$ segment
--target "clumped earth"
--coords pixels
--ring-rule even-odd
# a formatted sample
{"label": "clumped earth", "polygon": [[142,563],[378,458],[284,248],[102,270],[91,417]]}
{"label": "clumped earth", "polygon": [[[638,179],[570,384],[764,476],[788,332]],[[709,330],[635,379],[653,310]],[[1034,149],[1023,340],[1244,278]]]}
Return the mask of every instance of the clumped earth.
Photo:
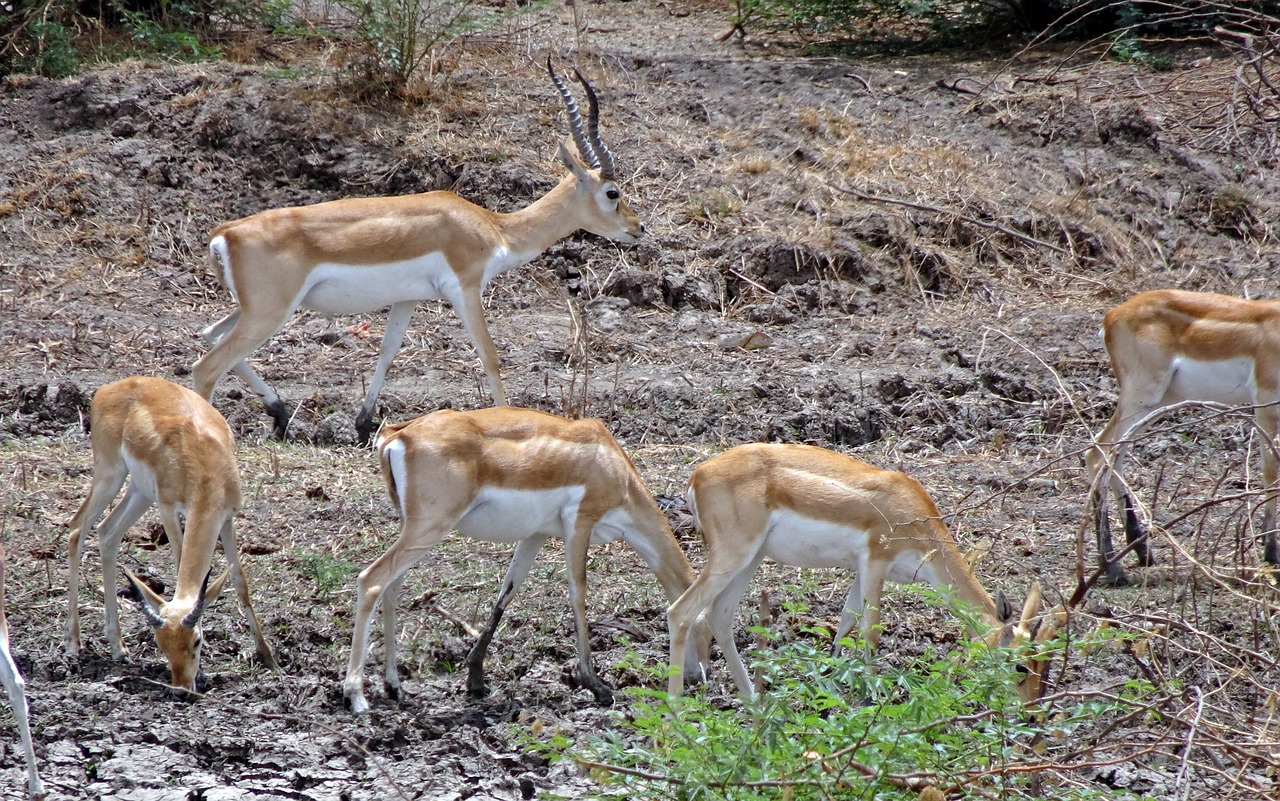
{"label": "clumped earth", "polygon": [[[649,235],[626,249],[584,234],[562,241],[527,268],[496,280],[486,303],[512,404],[603,418],[633,455],[653,492],[676,498],[697,462],[732,445],[760,440],[819,443],[916,476],[930,489],[963,547],[991,541],[979,578],[1019,599],[1036,579],[1055,603],[1074,591],[1087,493],[1079,456],[1114,404],[1114,383],[1096,332],[1104,311],[1137,290],[1169,286],[1268,297],[1280,266],[1276,174],[1240,129],[1236,141],[1198,139],[1188,113],[1211,123],[1230,100],[1232,65],[1222,53],[1176,52],[1169,73],[1041,49],[1027,54],[810,57],[776,46],[715,40],[727,25],[723,7],[637,2],[585,6],[577,39],[569,9],[555,7],[455,48],[415,101],[357,101],[318,55],[300,47],[289,63],[114,64],[63,80],[11,76],[0,89],[0,487],[14,647],[29,684],[37,749],[54,798],[219,799],[527,798],[585,793],[593,784],[568,761],[551,763],[523,747],[538,732],[592,733],[613,720],[572,683],[573,644],[558,550],[543,555],[490,650],[490,698],[468,701],[458,666],[494,598],[510,548],[448,540],[407,577],[401,631],[406,700],[394,705],[370,682],[371,715],[356,719],[344,711],[339,683],[349,651],[354,574],[385,549],[397,528],[370,452],[356,446],[352,420],[374,365],[384,314],[330,321],[300,314],[253,359],[296,411],[291,442],[274,442],[260,403],[231,376],[214,398],[237,432],[247,506],[237,525],[259,612],[283,665],[276,674],[257,667],[245,625],[225,598],[206,620],[208,695],[191,705],[170,698],[146,622],[126,606],[132,664],[113,664],[102,635],[99,567],[93,546],[82,568],[85,656],[73,664],[64,655],[66,525],[90,484],[85,415],[95,387],[128,374],[153,374],[184,382],[204,347],[198,332],[230,309],[203,252],[212,225],[272,207],[448,187],[500,211],[527,204],[557,180],[554,143],[566,133],[561,105],[538,63],[547,52],[579,64],[602,91],[605,135]],[[1161,567],[1135,572],[1136,588],[1090,590],[1076,623],[1186,619],[1214,637],[1170,660],[1221,665],[1234,645],[1274,654],[1275,631],[1188,567],[1189,557],[1231,569],[1257,565],[1247,503],[1211,503],[1253,484],[1247,423],[1191,411],[1136,447],[1138,495],[1187,550],[1156,542]],[[665,601],[633,552],[617,544],[594,551],[589,602],[597,667],[614,687],[654,686],[665,657]],[[470,341],[448,307],[421,308],[380,401],[383,420],[489,402]],[[909,598],[888,600],[884,658],[906,657],[960,635],[953,620]],[[820,622],[836,620],[847,577],[772,567],[761,574],[776,600],[804,599]],[[1149,759],[1090,770],[1076,779],[1160,796],[1174,792],[1178,764]],[[1054,672],[1055,689],[1103,686],[1135,677],[1135,663],[1118,654],[1089,654]],[[174,572],[158,521],[150,516],[129,535],[125,563],[165,582]],[[11,721],[4,719],[3,793],[13,798],[23,787]],[[1244,721],[1267,699],[1253,684],[1226,694]],[[672,519],[696,566],[700,545],[676,505]],[[378,677],[381,647],[376,634],[367,676]],[[715,674],[713,692],[731,698],[727,676]],[[1242,774],[1275,790],[1256,763]],[[1218,95],[1175,91],[1193,80]],[[781,630],[811,623],[778,615]]]}

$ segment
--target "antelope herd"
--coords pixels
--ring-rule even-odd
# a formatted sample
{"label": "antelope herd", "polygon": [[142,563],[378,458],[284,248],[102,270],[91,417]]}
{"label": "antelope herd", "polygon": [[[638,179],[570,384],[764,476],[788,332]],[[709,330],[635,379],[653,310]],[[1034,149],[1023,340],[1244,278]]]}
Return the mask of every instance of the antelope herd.
{"label": "antelope herd", "polygon": [[[390,198],[349,199],[263,212],[215,227],[209,249],[236,309],[203,332],[211,348],[193,367],[194,392],[159,378],[130,377],[99,388],[91,404],[92,485],[70,524],[66,652],[78,657],[81,544],[128,479],[129,487],[98,530],[106,640],[115,659],[126,659],[116,602],[118,555],[124,534],[154,503],[173,551],[176,580],[170,601],[127,569],[123,572],[180,694],[199,692],[202,613],[231,580],[264,667],[278,666],[255,613],[235,542],[233,518],[243,505],[232,433],[209,401],[219,377],[234,370],[264,401],[280,436],[288,426],[288,409],[245,359],[303,307],[331,315],[390,308],[377,365],[356,421],[362,440],[371,435],[377,397],[419,300],[447,299],[473,341],[497,407],[467,412],[443,411],[383,427],[375,443],[387,491],[401,524],[397,541],[359,574],[344,696],[353,713],[367,713],[363,676],[373,614],[381,601],[386,695],[402,696],[396,662],[396,601],[404,575],[449,533],[516,546],[491,615],[467,659],[469,693],[484,694],[483,658],[506,608],[548,537],[563,539],[581,682],[605,706],[613,695],[592,666],[587,614],[587,552],[591,544],[623,539],[639,553],[669,598],[670,696],[707,676],[714,637],[741,696],[754,691],[735,643],[735,621],[742,596],[763,559],[811,568],[844,567],[855,574],[832,642],[835,651],[857,623],[868,655],[878,646],[881,599],[885,581],[926,582],[973,609],[989,630],[979,633],[994,648],[1048,640],[1065,624],[1065,608],[1042,613],[1040,586],[1032,584],[1020,615],[1003,595],[989,596],[943,523],[943,515],[919,481],[808,445],[745,444],[698,465],[689,481],[686,504],[703,539],[706,567],[697,575],[627,454],[602,423],[506,406],[497,353],[482,314],[481,292],[497,274],[529,262],[560,239],[581,228],[620,242],[636,242],[645,228],[621,196],[612,154],[599,137],[599,105],[592,86],[575,70],[589,103],[585,123],[569,90],[547,60],[549,74],[568,112],[572,146],[561,142],[558,155],[569,173],[550,192],[520,211],[500,215],[445,191]],[[1148,565],[1147,531],[1121,476],[1120,462],[1134,433],[1164,409],[1186,400],[1253,406],[1259,431],[1274,440],[1280,405],[1280,303],[1187,292],[1143,292],[1107,313],[1102,329],[1120,391],[1115,413],[1086,454],[1102,569],[1114,585],[1127,580],[1109,535],[1107,486],[1123,511],[1129,548]],[[0,550],[0,672],[18,722],[31,797],[44,795],[28,728],[23,681],[9,652]],[[1028,656],[1018,669],[1017,692],[1029,704],[1040,697],[1043,662]],[[1272,566],[1278,561],[1274,490],[1265,503],[1263,558]],[[1275,490],[1278,456],[1273,445],[1262,448],[1265,485]],[[229,568],[214,580],[212,562],[220,542]]]}

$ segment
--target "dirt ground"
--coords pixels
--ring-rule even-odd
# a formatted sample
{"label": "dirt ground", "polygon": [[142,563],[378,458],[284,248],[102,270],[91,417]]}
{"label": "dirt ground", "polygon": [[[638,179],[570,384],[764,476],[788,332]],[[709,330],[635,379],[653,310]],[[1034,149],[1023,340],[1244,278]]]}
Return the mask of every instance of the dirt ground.
{"label": "dirt ground", "polygon": [[[237,525],[260,616],[283,664],[275,674],[255,665],[249,632],[226,598],[207,614],[204,664],[211,689],[197,704],[171,699],[146,621],[124,607],[132,664],[113,664],[101,632],[101,577],[94,543],[81,569],[85,655],[71,663],[60,648],[66,605],[66,524],[90,485],[90,456],[83,421],[94,388],[132,373],[189,383],[203,328],[230,309],[204,254],[214,224],[277,206],[446,188],[501,211],[526,205],[558,180],[555,144],[566,132],[561,105],[538,63],[548,52],[579,64],[602,92],[604,134],[648,235],[629,248],[580,233],[493,284],[486,307],[512,404],[606,420],[658,495],[678,496],[697,462],[736,444],[761,440],[818,443],[915,476],[932,492],[961,546],[992,542],[978,573],[987,588],[1021,599],[1034,579],[1056,603],[1075,590],[1086,490],[1079,453],[1110,413],[1116,390],[1097,333],[1103,312],[1135,291],[1168,286],[1269,298],[1279,267],[1280,180],[1245,127],[1208,137],[1230,101],[1232,62],[1218,51],[1174,52],[1166,73],[1046,48],[1029,54],[810,56],[756,42],[718,41],[729,12],[719,5],[613,1],[583,6],[578,37],[568,8],[553,5],[458,47],[416,101],[352,101],[323,53],[293,42],[227,49],[232,61],[196,65],[114,64],[63,80],[11,77],[0,90],[0,529],[9,549],[9,610],[15,653],[27,678],[38,754],[53,798],[176,799],[577,798],[595,785],[567,761],[550,764],[522,747],[533,731],[593,732],[613,720],[568,680],[574,648],[558,549],[543,555],[490,650],[490,698],[472,703],[456,670],[492,603],[510,548],[449,539],[406,578],[401,631],[406,699],[396,706],[370,681],[371,716],[345,712],[339,683],[350,647],[354,576],[386,547],[397,528],[371,453],[355,445],[352,421],[375,361],[385,314],[328,320],[300,314],[253,359],[294,410],[294,440],[275,442],[259,401],[231,376],[214,397],[237,434],[247,506]],[[1109,613],[1136,626],[1176,618],[1214,636],[1167,657],[1190,685],[1221,688],[1232,652],[1275,654],[1274,602],[1240,611],[1241,596],[1200,577],[1173,545],[1230,570],[1258,563],[1246,502],[1220,501],[1257,484],[1249,426],[1241,420],[1190,412],[1139,445],[1132,481],[1171,532],[1135,588],[1091,590],[1077,627]],[[596,666],[615,689],[648,683],[665,658],[665,600],[634,553],[619,543],[594,550],[589,601]],[[386,421],[489,402],[468,336],[448,307],[424,303],[395,362],[379,408]],[[1234,797],[1233,787],[1154,757],[1082,772],[1076,780],[1167,798],[1189,781],[1193,797]],[[954,620],[892,597],[885,614],[887,659],[957,636]],[[837,618],[848,577],[776,567],[761,573],[777,602],[803,598],[824,621]],[[1134,661],[1099,653],[1054,671],[1053,690],[1101,686],[1135,677]],[[154,514],[130,534],[123,563],[165,581],[174,572]],[[1280,674],[1265,658],[1252,685],[1231,685],[1222,706],[1248,729]],[[12,718],[0,716],[0,797],[20,797],[22,782]],[[1263,793],[1276,791],[1262,764],[1247,761],[1240,773]],[[679,535],[697,566],[700,543],[684,526]],[[381,645],[376,634],[367,675],[379,676]],[[718,673],[714,691],[732,697],[727,676]]]}

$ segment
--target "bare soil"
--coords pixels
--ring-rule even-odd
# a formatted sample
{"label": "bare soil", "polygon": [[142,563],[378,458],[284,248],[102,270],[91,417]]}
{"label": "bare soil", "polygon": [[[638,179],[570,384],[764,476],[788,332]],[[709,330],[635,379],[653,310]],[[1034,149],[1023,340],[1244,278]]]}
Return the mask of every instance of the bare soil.
{"label": "bare soil", "polygon": [[[918,477],[930,489],[962,546],[992,542],[978,573],[988,589],[1021,598],[1035,579],[1057,603],[1095,563],[1091,542],[1077,548],[1087,507],[1079,453],[1112,410],[1115,386],[1096,332],[1104,311],[1139,289],[1177,287],[1267,298],[1280,268],[1278,178],[1245,129],[1205,136],[1230,100],[1232,65],[1222,52],[1175,52],[1168,73],[1057,52],[822,57],[715,37],[727,27],[725,7],[639,0],[581,7],[585,28],[575,37],[570,9],[554,6],[456,48],[415,100],[357,101],[325,54],[295,43],[239,48],[254,58],[197,65],[113,64],[64,80],[12,77],[0,87],[0,485],[14,649],[28,679],[37,749],[54,798],[173,799],[519,798],[581,795],[594,785],[569,762],[548,763],[522,746],[535,731],[594,732],[613,720],[568,678],[574,652],[561,561],[552,548],[512,606],[490,653],[491,698],[468,701],[459,666],[492,601],[510,549],[451,539],[407,577],[402,622],[404,702],[390,703],[370,681],[371,716],[356,718],[344,711],[339,683],[349,649],[354,574],[384,549],[397,528],[370,452],[355,446],[352,421],[375,361],[385,314],[329,321],[301,314],[254,356],[255,365],[296,409],[292,442],[274,442],[260,402],[229,376],[214,397],[238,435],[247,506],[237,526],[261,618],[283,664],[275,674],[255,666],[248,631],[225,598],[206,621],[208,694],[195,704],[171,699],[146,622],[126,607],[132,664],[113,664],[101,634],[101,583],[93,544],[83,566],[86,654],[74,664],[64,654],[66,524],[90,485],[90,456],[83,421],[96,386],[135,373],[188,382],[203,328],[230,308],[204,254],[214,224],[271,207],[447,187],[497,210],[520,208],[554,185],[564,113],[538,62],[549,52],[579,64],[602,92],[605,134],[649,235],[626,248],[583,234],[562,241],[531,265],[494,281],[486,306],[512,404],[604,419],[634,457],[654,493],[677,497],[697,462],[734,444],[763,440],[818,443]],[[1275,631],[1265,614],[1188,568],[1187,556],[1237,571],[1259,561],[1247,503],[1220,500],[1256,485],[1247,423],[1190,412],[1137,448],[1137,494],[1171,530],[1135,588],[1090,591],[1077,626],[1103,613],[1140,626],[1167,615],[1215,637],[1167,659],[1210,692],[1233,651],[1275,654]],[[652,684],[665,656],[665,601],[634,554],[619,543],[594,552],[589,602],[597,667],[615,688]],[[423,305],[380,401],[383,420],[487,404],[483,375],[465,332],[447,306]],[[960,636],[954,621],[913,601],[889,600],[883,649],[890,660]],[[772,567],[761,574],[777,602],[803,598],[819,620],[836,620],[848,577]],[[1178,761],[1153,757],[1089,771],[1076,780],[1165,797],[1177,787]],[[1079,656],[1053,676],[1053,689],[1106,686],[1138,674],[1121,653]],[[125,563],[165,581],[173,571],[158,521],[149,516],[130,536]],[[1258,665],[1258,684],[1230,686],[1223,704],[1248,729],[1279,676]],[[0,795],[17,798],[23,785],[11,721],[0,718]],[[1193,797],[1232,797],[1233,788],[1192,770]],[[1246,761],[1239,774],[1274,793],[1262,764]],[[677,510],[672,518],[697,565],[700,545]],[[380,645],[376,635],[368,675],[378,676]],[[732,697],[726,675],[716,674],[714,691]]]}

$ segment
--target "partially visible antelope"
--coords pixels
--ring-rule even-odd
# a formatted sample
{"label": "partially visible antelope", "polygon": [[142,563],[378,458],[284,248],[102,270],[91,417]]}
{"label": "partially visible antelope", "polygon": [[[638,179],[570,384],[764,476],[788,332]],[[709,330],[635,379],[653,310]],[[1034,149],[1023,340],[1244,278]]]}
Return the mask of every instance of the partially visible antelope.
{"label": "partially visible antelope", "polygon": [[[118,620],[116,573],[123,534],[155,503],[174,553],[177,575],[173,598],[167,601],[126,569],[125,574],[139,596],[141,610],[155,631],[157,645],[169,664],[173,688],[195,692],[202,641],[200,619],[208,603],[217,598],[229,576],[232,580],[264,666],[274,669],[277,663],[256,619],[236,547],[233,518],[243,505],[232,434],[223,416],[192,391],[157,377],[131,377],[101,387],[93,397],[90,413],[90,431],[94,465],[91,491],[70,522],[68,608],[65,648],[72,657],[78,657],[81,644],[78,603],[78,585],[82,535],[94,525],[130,476],[125,495],[98,529],[103,575],[106,636],[115,660],[127,659]],[[212,556],[220,540],[230,569],[210,583]]]}
{"label": "partially visible antelope", "polygon": [[1268,565],[1280,566],[1280,549],[1276,524],[1278,464],[1276,436],[1280,427],[1280,301],[1257,301],[1210,293],[1165,290],[1140,293],[1106,313],[1102,331],[1119,390],[1115,412],[1085,456],[1092,491],[1100,561],[1113,585],[1129,583],[1113,547],[1105,485],[1109,486],[1125,517],[1126,538],[1142,566],[1152,564],[1146,529],[1121,475],[1121,463],[1126,454],[1128,441],[1163,409],[1185,401],[1213,402],[1230,406],[1253,406],[1257,427],[1266,440],[1262,447],[1264,513],[1262,522],[1263,558]]}
{"label": "partially visible antelope", "polygon": [[[1039,586],[1034,584],[1019,617],[1001,592],[994,601],[970,570],[930,496],[916,480],[902,473],[883,470],[830,450],[805,445],[749,444],[731,449],[699,465],[691,476],[686,500],[706,545],[707,563],[695,582],[669,609],[672,672],[668,689],[673,697],[682,693],[686,635],[705,613],[740,694],[750,698],[754,689],[734,642],[734,619],[744,592],[763,559],[808,568],[845,567],[855,573],[833,641],[835,654],[858,618],[869,653],[878,646],[881,599],[885,581],[929,583],[956,600],[971,605],[992,628],[986,642],[995,647],[1052,637],[1060,623],[1056,617],[1047,625],[1036,625],[1041,602]],[[1019,666],[1018,693],[1028,703],[1039,697],[1044,662],[1031,660]]]}
{"label": "partially visible antelope", "polygon": [[525,208],[511,213],[492,212],[445,190],[395,197],[341,199],[315,205],[269,210],[215,227],[209,249],[238,308],[202,332],[211,348],[193,367],[195,391],[209,400],[219,378],[232,369],[264,400],[278,436],[284,437],[290,414],[277,393],[249,365],[245,358],[283,327],[299,307],[330,315],[363,313],[390,306],[378,362],[355,425],[363,443],[372,431],[376,402],[389,367],[404,338],[414,308],[421,301],[446,299],[461,319],[477,351],[496,405],[506,405],[497,352],[483,316],[482,293],[493,277],[531,261],[561,239],[581,229],[623,243],[636,242],[645,230],[636,214],[621,197],[613,155],[599,137],[599,107],[595,91],[575,68],[575,75],[585,90],[589,106],[585,126],[571,93],[547,60],[547,68],[567,110],[575,152],[561,142],[558,156],[570,172],[552,190]]}
{"label": "partially visible antelope", "polygon": [[[377,445],[390,497],[401,519],[399,539],[358,576],[352,648],[343,690],[352,711],[362,714],[370,709],[363,693],[363,671],[374,609],[381,599],[384,637],[386,695],[399,700],[401,692],[396,665],[396,604],[403,575],[452,530],[477,540],[517,544],[489,621],[468,657],[468,691],[474,696],[484,695],[483,659],[508,602],[528,574],[538,552],[549,537],[563,538],[577,642],[579,679],[601,705],[612,704],[612,690],[597,677],[591,662],[585,600],[588,545],[625,539],[650,566],[670,601],[680,596],[693,582],[693,573],[666,520],[625,452],[599,420],[570,420],[531,409],[504,407],[465,412],[446,410],[382,428]],[[700,626],[688,637],[689,680],[699,679],[708,660],[710,635]]]}
{"label": "partially visible antelope", "polygon": [[0,544],[0,681],[7,691],[16,720],[21,748],[26,762],[28,791],[30,798],[37,801],[46,797],[45,789],[39,774],[29,724],[28,705],[25,692],[25,682],[12,656],[10,649],[8,624],[5,609],[5,548]]}

